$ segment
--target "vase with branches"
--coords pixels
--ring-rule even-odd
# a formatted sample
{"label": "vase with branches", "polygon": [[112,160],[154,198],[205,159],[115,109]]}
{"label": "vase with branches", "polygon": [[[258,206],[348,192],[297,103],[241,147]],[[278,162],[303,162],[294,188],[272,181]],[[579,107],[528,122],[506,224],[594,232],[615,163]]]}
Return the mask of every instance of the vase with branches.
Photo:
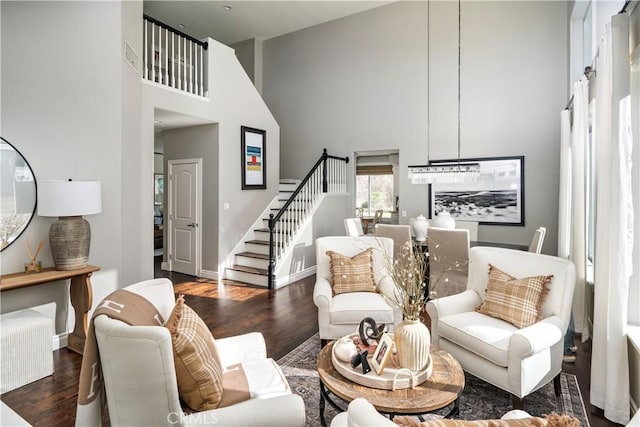
{"label": "vase with branches", "polygon": [[395,289],[391,303],[400,308],[403,314],[403,321],[396,327],[395,339],[398,362],[401,367],[416,371],[424,369],[429,363],[430,334],[428,329],[420,319],[420,315],[427,300],[427,292],[429,288],[429,296],[437,296],[437,289],[441,282],[446,282],[446,273],[460,268],[461,262],[455,260],[451,263],[427,285],[428,275],[428,259],[422,247],[411,241],[407,241],[403,244],[395,258],[386,254],[384,258],[387,270],[395,285]]}

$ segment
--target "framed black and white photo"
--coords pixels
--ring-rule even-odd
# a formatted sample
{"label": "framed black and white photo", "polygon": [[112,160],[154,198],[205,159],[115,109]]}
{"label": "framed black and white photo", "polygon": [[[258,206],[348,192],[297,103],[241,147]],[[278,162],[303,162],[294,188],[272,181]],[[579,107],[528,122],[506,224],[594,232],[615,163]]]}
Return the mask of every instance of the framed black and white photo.
{"label": "framed black and white photo", "polygon": [[[524,226],[525,222],[524,197],[524,156],[515,156],[511,157],[501,157],[460,159],[460,163],[478,163],[480,167],[480,177],[474,182],[452,183],[439,183],[429,185],[429,210],[431,219],[442,211],[448,211],[452,217],[458,220],[473,221],[488,225],[505,225]],[[456,164],[458,159],[430,161],[434,164],[447,163]]]}
{"label": "framed black and white photo", "polygon": [[255,189],[266,189],[266,131],[245,126],[241,126],[241,151],[242,173],[242,190]]}

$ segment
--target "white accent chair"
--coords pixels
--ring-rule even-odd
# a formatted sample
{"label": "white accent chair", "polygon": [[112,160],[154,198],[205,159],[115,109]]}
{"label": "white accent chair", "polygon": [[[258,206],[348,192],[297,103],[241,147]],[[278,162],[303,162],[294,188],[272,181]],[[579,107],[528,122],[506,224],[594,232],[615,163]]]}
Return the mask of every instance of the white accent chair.
{"label": "white accent chair", "polygon": [[544,238],[546,234],[546,227],[539,227],[534,233],[532,240],[529,247],[529,252],[540,254],[542,249]]}
{"label": "white accent chair", "polygon": [[[372,317],[378,324],[383,323],[389,326],[389,331],[393,331],[396,325],[402,321],[402,313],[400,308],[390,305],[383,295],[392,297],[395,285],[390,277],[384,260],[384,256],[393,257],[393,240],[389,238],[364,235],[359,237],[331,236],[318,238],[315,243],[316,255],[316,281],[314,289],[313,300],[318,309],[318,315],[319,335],[323,346],[327,341],[339,338],[351,333],[357,332],[360,322],[366,317]],[[373,247],[373,269],[374,281],[379,293],[369,292],[361,292],[343,293],[333,296],[330,257],[325,253],[329,250],[351,257],[369,248]]]}
{"label": "white accent chair", "polygon": [[348,218],[344,219],[345,232],[347,236],[356,237],[361,236],[365,234],[363,228],[361,219],[358,216],[353,218]]}
{"label": "white accent chair", "polygon": [[438,298],[463,292],[467,287],[468,263],[470,242],[469,237],[469,233],[467,229],[450,229],[430,227],[429,232],[428,244],[429,250],[429,289],[436,292]]}
{"label": "white accent chair", "polygon": [[[268,364],[271,368],[259,375],[271,376],[272,381],[284,381],[286,392],[272,395],[253,397],[249,400],[223,408],[193,413],[189,415],[184,414],[180,404],[175,370],[171,337],[167,328],[158,326],[131,326],[103,315],[93,319],[100,356],[111,426],[184,426],[214,424],[218,426],[303,426],[305,422],[305,407],[301,397],[292,393],[280,368],[274,363]],[[240,362],[266,359],[266,345],[262,334],[254,332],[233,337],[216,339],[215,343],[222,365],[226,367]],[[175,305],[173,286],[169,279],[154,279],[127,286],[127,290],[140,294],[153,303],[166,321]]]}
{"label": "white accent chair", "polygon": [[[378,412],[373,405],[364,398],[358,398],[349,403],[347,410],[335,416],[331,422],[330,427],[388,427],[398,426],[393,421]],[[505,420],[510,419],[522,419],[532,417],[527,412],[520,410],[512,410],[503,415],[501,419]]]}
{"label": "white accent chair", "polygon": [[[556,393],[559,394],[559,375],[562,369],[563,349],[563,338],[569,323],[575,283],[575,265],[566,259],[523,251],[492,247],[475,247],[470,250],[469,272],[467,289],[459,294],[429,301],[426,306],[431,322],[432,343],[454,356],[464,370],[512,394],[514,409],[522,409],[524,397],[540,388],[553,379]],[[549,286],[550,290],[542,305],[542,320],[530,326],[520,329],[505,321],[479,313],[476,309],[484,299],[488,281],[488,263],[517,278],[522,278],[539,275],[554,275]]]}

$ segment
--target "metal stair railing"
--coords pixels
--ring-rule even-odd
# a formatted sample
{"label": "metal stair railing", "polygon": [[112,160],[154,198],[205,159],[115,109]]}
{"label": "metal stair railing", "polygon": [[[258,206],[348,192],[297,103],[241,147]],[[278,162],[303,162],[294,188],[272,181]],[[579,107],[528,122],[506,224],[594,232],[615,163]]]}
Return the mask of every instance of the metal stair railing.
{"label": "metal stair railing", "polygon": [[311,210],[319,200],[322,193],[333,193],[346,192],[346,166],[349,161],[349,157],[340,157],[327,154],[327,150],[323,148],[323,153],[315,164],[286,202],[277,213],[269,215],[269,253],[268,276],[268,289],[275,289],[275,271],[277,262],[283,255],[289,242],[293,239],[309,214]]}

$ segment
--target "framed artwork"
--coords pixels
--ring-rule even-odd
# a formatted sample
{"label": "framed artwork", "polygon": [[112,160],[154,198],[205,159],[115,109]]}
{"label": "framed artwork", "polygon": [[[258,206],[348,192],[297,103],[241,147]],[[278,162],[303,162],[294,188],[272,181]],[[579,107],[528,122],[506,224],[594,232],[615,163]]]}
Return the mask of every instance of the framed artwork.
{"label": "framed artwork", "polygon": [[373,367],[378,375],[381,375],[388,360],[392,351],[394,343],[390,336],[386,333],[383,333],[379,341],[370,363]]}
{"label": "framed artwork", "polygon": [[[524,195],[524,156],[515,156],[511,157],[502,157],[459,159],[463,163],[478,163],[480,167],[480,176],[475,182],[463,183],[438,183],[429,185],[429,207],[430,217],[434,218],[440,211],[447,211],[456,219],[468,221],[476,221],[481,224],[492,225],[501,225],[524,226],[525,222]],[[438,160],[430,163],[457,163],[459,160]]]}
{"label": "framed artwork", "polygon": [[241,146],[242,178],[242,190],[255,189],[266,189],[266,131],[244,126],[241,126]]}

